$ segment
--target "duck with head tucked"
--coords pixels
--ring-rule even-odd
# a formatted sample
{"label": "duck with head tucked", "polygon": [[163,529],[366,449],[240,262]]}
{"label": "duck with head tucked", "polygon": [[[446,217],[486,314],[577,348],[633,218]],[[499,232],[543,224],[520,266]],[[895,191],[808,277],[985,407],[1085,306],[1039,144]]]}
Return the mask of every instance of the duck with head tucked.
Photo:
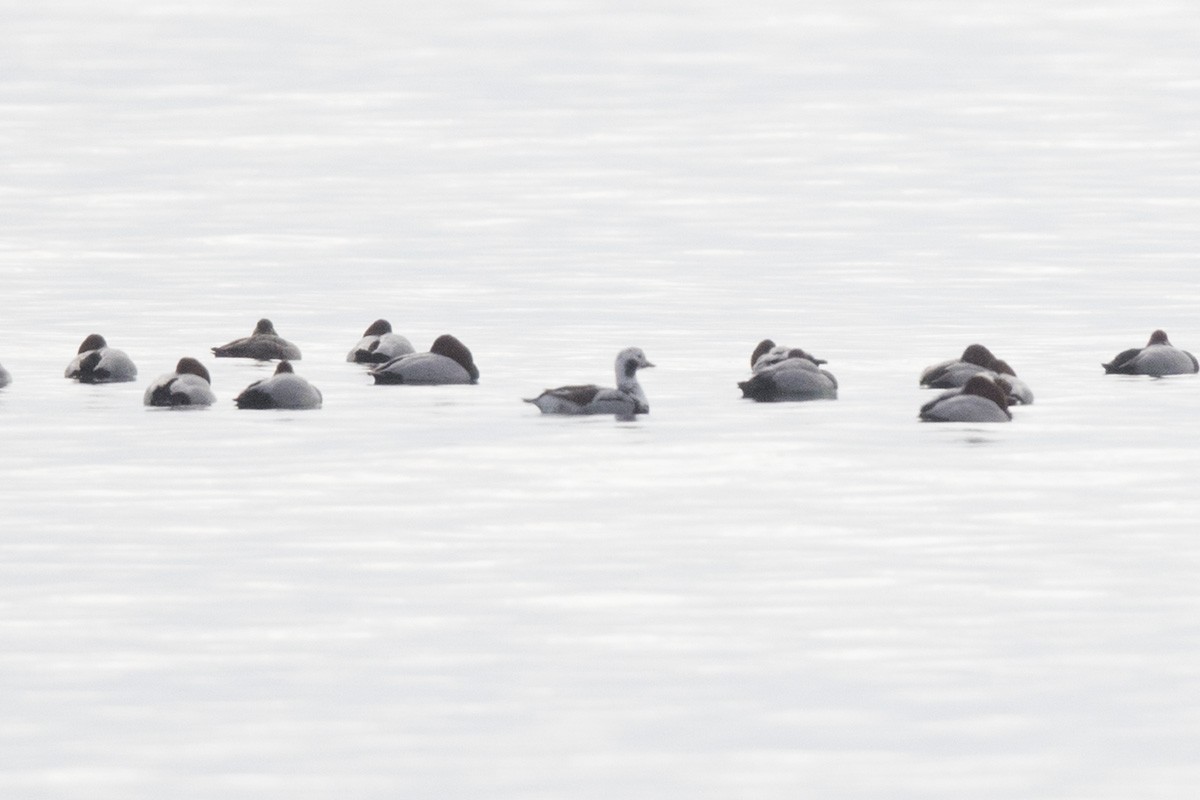
{"label": "duck with head tucked", "polygon": [[144,392],[144,405],[148,406],[178,408],[195,408],[206,407],[215,402],[216,398],[211,388],[211,377],[205,366],[195,358],[185,357],[178,361],[174,372],[165,374],[156,379]]}
{"label": "duck with head tucked", "polygon": [[1200,368],[1196,357],[1189,352],[1178,348],[1171,344],[1165,331],[1155,329],[1145,347],[1129,349],[1121,352],[1108,363],[1101,364],[1107,374],[1145,375],[1159,377],[1170,375],[1196,373]]}
{"label": "duck with head tucked", "polygon": [[359,342],[351,349],[347,357],[347,362],[381,364],[402,356],[415,353],[415,349],[406,337],[393,333],[391,324],[386,319],[378,319],[367,328]]}
{"label": "duck with head tucked", "polygon": [[751,363],[752,371],[756,373],[762,370],[792,358],[800,358],[805,359],[817,366],[827,364],[826,360],[818,358],[802,349],[783,345],[776,345],[772,339],[764,339],[754,349],[751,356]]}
{"label": "duck with head tucked", "polygon": [[971,377],[978,374],[984,374],[993,379],[1002,377],[1011,404],[1029,405],[1033,403],[1034,396],[1030,388],[1016,375],[1015,371],[1007,362],[996,357],[986,346],[977,343],[969,345],[958,359],[949,360],[927,367],[920,376],[920,385],[924,387],[946,389],[964,387]]}
{"label": "duck with head tucked", "polygon": [[278,364],[273,376],[252,383],[234,399],[239,409],[288,409],[295,410],[320,409],[323,400],[321,392],[306,380],[295,373],[291,363],[285,360]]}
{"label": "duck with head tucked", "polygon": [[963,387],[946,392],[921,407],[919,416],[922,421],[933,422],[966,422],[975,423],[1011,421],[1012,416],[1008,409],[1008,398],[1004,390],[988,375],[981,373],[970,377]]}
{"label": "duck with head tucked", "polygon": [[838,384],[834,375],[819,365],[827,363],[801,349],[775,345],[771,339],[764,339],[753,351],[751,361],[753,376],[748,380],[739,382],[738,387],[743,391],[743,397],[760,402],[799,401],[837,398]]}
{"label": "duck with head tucked", "polygon": [[301,350],[294,344],[280,336],[276,331],[271,320],[264,318],[259,320],[253,332],[250,336],[237,339],[223,345],[211,348],[215,357],[248,358],[264,361],[273,360],[301,360]]}
{"label": "duck with head tucked", "polygon": [[118,349],[109,347],[104,337],[99,334],[91,334],[83,340],[74,359],[70,363],[64,373],[65,377],[84,383],[102,383],[127,382],[135,380],[137,376],[137,368],[126,353]]}
{"label": "duck with head tucked", "polygon": [[370,371],[376,384],[428,385],[467,384],[477,383],[480,373],[473,360],[472,352],[453,335],[445,334],[438,337],[426,353],[415,353],[398,356]]}
{"label": "duck with head tucked", "polygon": [[0,364],[0,388],[8,385],[11,381],[11,376],[9,372]]}
{"label": "duck with head tucked", "polygon": [[545,414],[587,415],[610,414],[625,417],[649,413],[648,401],[636,375],[640,369],[655,367],[640,348],[632,347],[621,350],[615,361],[616,388],[605,388],[594,384],[582,385],[570,385],[544,391],[535,398],[527,398],[523,401],[536,405]]}

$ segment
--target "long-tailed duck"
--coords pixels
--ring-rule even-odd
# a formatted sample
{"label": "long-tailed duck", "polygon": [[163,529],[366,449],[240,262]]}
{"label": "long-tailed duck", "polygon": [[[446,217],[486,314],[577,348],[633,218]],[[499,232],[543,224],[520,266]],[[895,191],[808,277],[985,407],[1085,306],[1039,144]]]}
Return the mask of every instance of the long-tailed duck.
{"label": "long-tailed duck", "polygon": [[640,348],[633,347],[622,350],[617,356],[615,362],[616,388],[606,388],[595,385],[573,385],[545,390],[537,398],[526,398],[525,402],[535,404],[543,413],[577,415],[611,414],[626,416],[649,413],[648,401],[637,378],[637,370],[654,366]]}

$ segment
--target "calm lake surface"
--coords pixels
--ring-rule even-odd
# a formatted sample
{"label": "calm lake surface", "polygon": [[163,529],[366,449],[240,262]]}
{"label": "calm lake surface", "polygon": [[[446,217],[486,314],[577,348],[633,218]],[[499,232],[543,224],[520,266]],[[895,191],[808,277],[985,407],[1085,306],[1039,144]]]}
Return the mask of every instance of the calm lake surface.
{"label": "calm lake surface", "polygon": [[[410,4],[134,1],[9,3],[0,10],[0,361],[14,377],[0,393],[0,795],[17,798],[1025,798],[1186,798],[1200,780],[1199,382],[1104,376],[1099,364],[1163,327],[1178,346],[1199,351],[1200,11],[1183,0],[959,2],[547,2]],[[1007,426],[920,425],[918,372],[978,340],[1009,361],[1038,398]],[[378,387],[344,355],[378,316],[423,348],[447,331],[470,345],[483,376],[476,387]],[[208,358],[209,347],[249,333],[264,315],[305,353],[295,367],[325,393],[319,412],[238,412],[231,397],[274,365]],[[611,382],[615,352],[633,344],[659,365],[642,376],[653,413],[633,421],[544,417],[519,399],[563,383]],[[842,384],[837,402],[758,405],[738,398],[753,346],[765,336],[817,352]],[[208,411],[144,409],[143,388],[186,354],[206,361],[220,402]],[[61,377],[80,340],[98,331],[140,367],[138,383],[84,387]]]}

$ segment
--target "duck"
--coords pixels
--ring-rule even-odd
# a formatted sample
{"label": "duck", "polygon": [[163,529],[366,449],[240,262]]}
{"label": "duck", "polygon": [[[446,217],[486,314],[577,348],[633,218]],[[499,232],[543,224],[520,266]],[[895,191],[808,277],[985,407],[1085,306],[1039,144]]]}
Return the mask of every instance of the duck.
{"label": "duck", "polygon": [[648,401],[637,378],[638,370],[656,366],[650,362],[641,348],[631,347],[622,350],[617,354],[614,365],[616,388],[607,388],[592,384],[586,385],[572,385],[546,390],[534,398],[523,398],[524,402],[536,405],[543,414],[589,415],[604,414],[627,416],[649,413]]}
{"label": "duck", "polygon": [[837,398],[838,383],[834,375],[806,358],[792,357],[757,370],[750,379],[737,383],[745,398],[752,399],[759,402],[802,401]]}
{"label": "duck", "polygon": [[457,338],[448,334],[443,334],[434,341],[428,352],[403,355],[392,359],[370,371],[376,384],[440,385],[451,384],[476,384],[480,375],[470,350]]}
{"label": "duck", "polygon": [[11,383],[11,374],[0,364],[0,388],[7,386]]}
{"label": "duck", "polygon": [[290,409],[294,410],[319,409],[322,404],[322,393],[306,380],[295,374],[292,364],[284,359],[277,366],[273,376],[252,383],[235,398],[236,406],[241,409]]}
{"label": "duck", "polygon": [[801,358],[809,361],[816,365],[826,364],[826,360],[817,358],[802,349],[783,345],[777,345],[769,338],[761,341],[752,352],[751,359],[752,372],[757,372],[791,358]]}
{"label": "duck", "polygon": [[927,367],[920,376],[920,385],[930,388],[959,388],[965,385],[971,376],[983,371],[994,371],[993,366],[998,359],[986,346],[977,343],[969,345],[958,359],[952,359]]}
{"label": "duck", "polygon": [[1196,357],[1189,352],[1178,348],[1171,344],[1166,333],[1160,329],[1154,331],[1145,347],[1129,349],[1121,352],[1108,363],[1101,364],[1107,374],[1120,374],[1147,375],[1157,377],[1168,375],[1196,373],[1200,368]]}
{"label": "duck", "polygon": [[950,390],[920,407],[919,417],[923,422],[969,422],[973,423],[996,422],[1009,422],[1012,418],[1006,393],[993,379],[983,374],[977,374],[968,379],[963,387]]}
{"label": "duck", "polygon": [[362,338],[350,351],[346,359],[348,362],[363,363],[384,363],[401,356],[415,353],[415,349],[406,337],[394,333],[391,324],[385,319],[378,319],[365,330]]}
{"label": "duck", "polygon": [[1011,405],[1028,405],[1033,403],[1034,395],[1028,385],[1016,375],[1015,370],[1005,361],[995,356],[985,345],[975,343],[968,346],[959,358],[941,362],[926,368],[921,374],[920,386],[943,389],[962,388],[975,374],[985,374],[993,380],[1002,376]]}
{"label": "duck", "polygon": [[205,366],[195,358],[183,357],[177,363],[174,372],[165,374],[157,378],[144,392],[144,405],[160,407],[205,407],[214,403],[216,398],[211,388],[211,377]]}
{"label": "duck", "polygon": [[247,337],[240,338],[223,345],[211,348],[215,357],[251,358],[263,361],[279,359],[293,361],[301,359],[301,352],[297,346],[278,335],[271,320],[264,318],[259,320],[252,334]]}
{"label": "duck", "polygon": [[1005,391],[1009,405],[1031,405],[1034,401],[1033,392],[1023,380],[1016,376],[1015,372],[1007,362],[1001,359],[997,359],[994,363],[994,370],[980,374],[986,374],[993,379],[1000,388]]}
{"label": "duck", "polygon": [[136,379],[137,369],[130,357],[123,351],[109,347],[104,337],[99,334],[91,334],[82,341],[75,357],[67,367],[64,374],[66,378],[74,379],[82,383],[99,383],[128,382]]}

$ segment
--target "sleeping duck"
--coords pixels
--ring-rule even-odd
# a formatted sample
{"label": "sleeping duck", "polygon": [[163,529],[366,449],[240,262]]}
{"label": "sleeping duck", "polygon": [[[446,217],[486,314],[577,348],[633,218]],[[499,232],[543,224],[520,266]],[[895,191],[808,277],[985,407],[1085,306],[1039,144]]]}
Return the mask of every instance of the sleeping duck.
{"label": "sleeping duck", "polygon": [[450,384],[473,384],[478,381],[479,373],[470,350],[454,336],[447,334],[437,337],[427,353],[413,353],[393,358],[370,372],[377,384],[437,385]]}
{"label": "sleeping duck", "polygon": [[1158,377],[1167,375],[1196,373],[1200,367],[1195,356],[1172,345],[1164,331],[1156,329],[1151,336],[1146,347],[1122,351],[1108,363],[1102,364],[1106,374],[1125,374],[1146,375]]}
{"label": "sleeping duck", "polygon": [[279,363],[274,373],[271,377],[252,383],[234,399],[239,409],[288,409],[299,410],[320,408],[322,404],[322,396],[320,391],[303,378],[295,374],[291,363],[285,360]]}
{"label": "sleeping duck", "polygon": [[160,376],[146,390],[144,396],[144,404],[148,406],[171,407],[203,407],[211,405],[216,399],[211,387],[211,376],[203,364],[194,358],[184,357],[178,361],[174,372]]}
{"label": "sleeping duck", "polygon": [[104,337],[99,334],[91,334],[81,343],[76,356],[65,370],[65,377],[77,380],[82,383],[97,383],[126,382],[136,380],[137,368],[125,352],[108,346]]}

